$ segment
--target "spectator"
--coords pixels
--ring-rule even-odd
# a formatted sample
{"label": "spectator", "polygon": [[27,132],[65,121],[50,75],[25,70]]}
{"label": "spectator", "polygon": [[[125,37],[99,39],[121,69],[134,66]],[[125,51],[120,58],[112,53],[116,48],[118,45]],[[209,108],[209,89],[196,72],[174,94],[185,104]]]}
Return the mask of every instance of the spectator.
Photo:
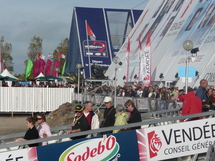
{"label": "spectator", "polygon": [[165,101],[169,100],[169,94],[167,92],[166,87],[163,87],[161,90],[160,94],[160,98],[161,100],[165,100]]}
{"label": "spectator", "polygon": [[150,90],[151,90],[148,96],[148,98],[153,98],[153,100],[156,96],[155,90],[151,88]]}
{"label": "spectator", "polygon": [[177,103],[178,102],[183,102],[184,100],[183,101],[184,90],[182,89],[180,89],[178,95]]}
{"label": "spectator", "polygon": [[[141,116],[139,111],[135,108],[134,103],[132,100],[127,100],[129,101],[126,101],[125,105],[126,109],[130,112],[130,116],[128,122],[129,123],[141,122],[142,121]],[[140,129],[142,127],[139,126],[130,128],[132,130],[136,129]]]}
{"label": "spectator", "polygon": [[[115,121],[114,126],[118,126],[127,124],[127,123],[129,116],[125,111],[124,113],[125,109],[124,106],[122,104],[118,104],[116,107]],[[117,130],[113,130],[113,133],[117,133],[124,130],[120,129],[122,130],[118,129]]]}
{"label": "spectator", "polygon": [[[80,106],[82,105],[77,105],[75,108],[75,115],[74,120],[71,124],[72,128],[72,130],[68,130],[67,132],[68,134],[70,133],[74,133],[83,131],[90,130],[90,125],[89,127],[88,122],[86,118],[83,113],[84,107]],[[75,140],[76,139],[86,138],[87,135],[84,135],[80,136],[72,137],[71,139]]]}
{"label": "spectator", "polygon": [[[196,96],[195,97],[195,93],[193,89],[191,87],[190,89],[189,87],[188,92],[187,94],[183,96],[184,102],[183,101],[182,115],[188,115],[192,114],[201,113],[202,111],[202,103],[200,99]],[[195,118],[189,119],[189,121],[192,120],[197,120],[201,118],[202,117],[197,117]],[[183,120],[181,121],[185,121],[187,120]]]}
{"label": "spectator", "polygon": [[[46,123],[46,117],[44,113],[38,113],[36,117],[36,120],[39,125],[37,128],[37,129],[39,133],[40,138],[44,138],[52,136],[49,125]],[[49,143],[47,142],[42,142],[42,145],[46,145]]]}
{"label": "spectator", "polygon": [[[30,140],[37,139],[39,138],[39,134],[37,128],[36,130],[35,124],[36,120],[32,117],[28,117],[26,120],[26,126],[29,128],[25,134],[24,138],[19,138],[15,140],[15,142],[24,141]],[[31,147],[38,146],[38,143],[33,143],[35,144],[30,144],[27,146]]]}
{"label": "spectator", "polygon": [[[100,122],[99,121],[98,115],[94,112],[93,111],[93,103],[89,101],[86,101],[84,105],[85,109],[84,107],[83,113],[86,118],[88,122],[88,126],[89,125],[91,129],[98,129],[99,127]],[[94,136],[97,136],[97,134],[94,134]]]}
{"label": "spectator", "polygon": [[[115,110],[112,102],[112,98],[108,96],[107,95],[104,99],[104,102],[106,107],[104,113],[104,119],[102,124],[101,127],[107,127],[114,126],[115,120],[115,115],[116,111]],[[106,131],[108,132],[104,132],[101,134],[109,134],[113,132],[111,131]]]}
{"label": "spectator", "polygon": [[206,90],[206,89],[208,85],[208,81],[204,79],[203,78],[200,82],[200,86],[199,87],[196,91],[196,96],[199,97],[202,102],[202,105],[203,111],[207,111],[207,107],[208,108],[210,107],[206,104],[205,103],[206,99],[207,101]]}

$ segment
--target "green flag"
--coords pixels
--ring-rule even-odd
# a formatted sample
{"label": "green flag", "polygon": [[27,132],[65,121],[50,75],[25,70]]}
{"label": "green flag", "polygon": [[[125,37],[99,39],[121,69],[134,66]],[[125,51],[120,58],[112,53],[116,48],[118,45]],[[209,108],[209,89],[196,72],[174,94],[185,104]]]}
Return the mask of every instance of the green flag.
{"label": "green flag", "polygon": [[33,64],[33,63],[29,58],[27,64],[26,69],[26,73],[25,74],[26,78],[30,76],[32,70]]}
{"label": "green flag", "polygon": [[61,72],[63,76],[65,72],[66,61],[65,61],[63,66],[62,68],[62,72]]}

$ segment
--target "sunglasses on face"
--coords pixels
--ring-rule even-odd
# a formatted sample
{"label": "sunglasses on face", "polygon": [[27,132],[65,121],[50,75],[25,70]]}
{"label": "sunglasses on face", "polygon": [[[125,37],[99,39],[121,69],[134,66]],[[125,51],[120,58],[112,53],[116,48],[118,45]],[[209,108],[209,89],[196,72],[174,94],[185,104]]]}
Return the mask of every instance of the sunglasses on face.
{"label": "sunglasses on face", "polygon": [[42,120],[42,118],[36,118],[36,120]]}
{"label": "sunglasses on face", "polygon": [[108,104],[110,102],[105,102],[105,104]]}

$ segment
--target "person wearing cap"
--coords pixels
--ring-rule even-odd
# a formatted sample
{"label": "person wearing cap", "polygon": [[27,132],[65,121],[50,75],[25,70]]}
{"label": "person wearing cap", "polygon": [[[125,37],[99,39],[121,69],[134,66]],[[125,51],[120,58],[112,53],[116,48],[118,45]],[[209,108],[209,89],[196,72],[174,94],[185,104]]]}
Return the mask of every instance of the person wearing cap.
{"label": "person wearing cap", "polygon": [[[107,127],[114,126],[115,120],[115,115],[116,111],[115,110],[112,102],[112,98],[108,96],[107,95],[104,99],[104,102],[106,107],[104,113],[104,119],[101,125],[101,127]],[[102,132],[102,134],[109,134],[113,132],[111,131],[105,131],[107,132]]]}
{"label": "person wearing cap", "polygon": [[[98,116],[94,111],[93,113],[93,103],[91,101],[87,101],[84,103],[84,107],[85,107],[83,111],[83,113],[87,120],[88,121],[88,125],[89,125],[91,129],[98,129],[100,124]],[[97,134],[93,134],[93,136],[97,136]],[[91,136],[90,134],[89,137]]]}
{"label": "person wearing cap", "polygon": [[[116,107],[115,121],[114,126],[118,126],[127,124],[127,122],[129,118],[129,116],[127,112],[125,112],[125,109],[123,105],[121,104],[117,104]],[[123,131],[123,129],[116,129],[118,130],[113,130],[113,133],[117,133]]]}
{"label": "person wearing cap", "polygon": [[[68,129],[67,134],[72,133],[74,133],[83,131],[90,130],[90,125],[89,127],[88,122],[86,118],[83,113],[84,107],[80,106],[82,105],[77,105],[75,108],[75,116],[73,122],[71,123],[72,129],[73,130],[69,130]],[[72,137],[71,139],[75,140],[76,139],[86,138],[87,135],[84,135],[80,136]]]}
{"label": "person wearing cap", "polygon": [[[126,109],[130,112],[130,116],[128,122],[128,123],[132,123],[141,122],[142,120],[140,112],[136,109],[133,101],[131,100],[127,100],[129,101],[126,101],[125,105]],[[132,130],[139,129],[141,128],[139,125],[138,127],[134,127],[130,128]]]}

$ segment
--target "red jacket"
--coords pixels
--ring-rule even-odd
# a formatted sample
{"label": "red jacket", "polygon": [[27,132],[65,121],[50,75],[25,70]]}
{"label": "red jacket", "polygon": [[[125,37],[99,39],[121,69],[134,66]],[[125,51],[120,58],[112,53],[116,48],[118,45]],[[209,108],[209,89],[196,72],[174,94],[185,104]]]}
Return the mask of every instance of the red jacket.
{"label": "red jacket", "polygon": [[[184,102],[183,101],[182,115],[187,115],[199,113],[202,113],[202,102],[196,95],[195,97],[195,92],[188,92],[187,94],[183,96]],[[198,119],[201,119],[201,117],[199,117],[194,120]]]}

